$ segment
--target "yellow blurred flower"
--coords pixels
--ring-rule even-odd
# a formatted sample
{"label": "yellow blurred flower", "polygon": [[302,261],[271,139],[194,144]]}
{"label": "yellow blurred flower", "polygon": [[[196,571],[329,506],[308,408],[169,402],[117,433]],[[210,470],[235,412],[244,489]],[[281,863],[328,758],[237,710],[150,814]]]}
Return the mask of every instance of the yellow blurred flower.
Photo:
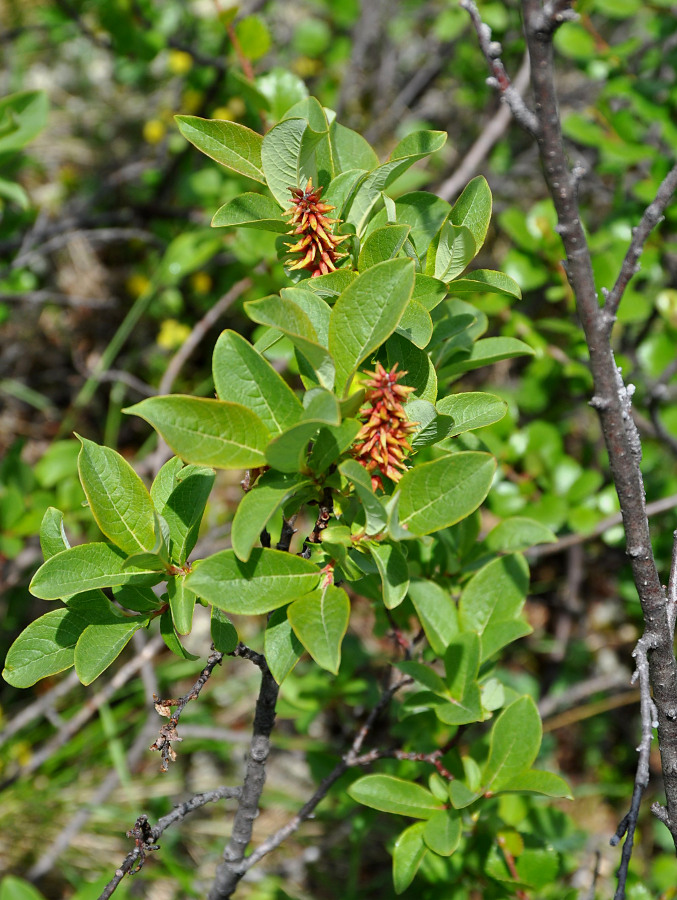
{"label": "yellow blurred flower", "polygon": [[169,350],[175,350],[185,342],[191,332],[190,327],[174,319],[167,319],[162,322],[157,339],[157,343],[162,349]]}
{"label": "yellow blurred flower", "polygon": [[211,290],[213,282],[211,276],[205,272],[199,271],[192,274],[191,279],[190,278],[191,285],[194,291],[199,294],[206,294]]}
{"label": "yellow blurred flower", "polygon": [[184,75],[188,73],[192,67],[193,63],[193,58],[191,54],[185,51],[177,50],[170,50],[168,60],[168,67],[170,72],[175,75]]}
{"label": "yellow blurred flower", "polygon": [[150,144],[158,144],[164,139],[166,132],[166,126],[160,119],[151,119],[146,122],[143,127],[143,137],[146,142]]}
{"label": "yellow blurred flower", "polygon": [[131,296],[135,298],[139,296],[147,290],[150,284],[150,281],[148,277],[139,273],[135,273],[128,277],[125,283],[127,290]]}

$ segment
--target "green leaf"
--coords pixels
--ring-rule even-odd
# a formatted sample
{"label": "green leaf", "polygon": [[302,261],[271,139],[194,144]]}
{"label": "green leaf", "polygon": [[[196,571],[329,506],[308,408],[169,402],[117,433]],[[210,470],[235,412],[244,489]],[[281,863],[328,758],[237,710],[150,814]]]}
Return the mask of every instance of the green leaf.
{"label": "green leaf", "polygon": [[449,786],[449,791],[450,799],[454,809],[462,809],[467,807],[477,800],[481,795],[479,792],[471,790],[463,781],[455,780]]}
{"label": "green leaf", "polygon": [[264,638],[264,650],[266,661],[273,676],[277,683],[281,684],[287,676],[293,669],[303,654],[304,648],[294,633],[287,615],[287,608],[278,609],[271,613],[267,625]]}
{"label": "green leaf", "polygon": [[424,259],[429,246],[442,227],[451,210],[450,203],[428,192],[421,191],[404,194],[395,200],[396,220],[398,224],[407,224],[411,226],[410,238],[419,258]]}
{"label": "green leaf", "polygon": [[346,791],[352,799],[368,807],[393,814],[398,814],[420,819],[428,819],[441,808],[441,804],[428,789],[409,781],[388,775],[376,774],[360,777]]}
{"label": "green leaf", "polygon": [[530,793],[539,794],[555,798],[574,799],[567,782],[559,776],[548,771],[529,769],[514,777],[500,788],[500,792]]}
{"label": "green leaf", "polygon": [[401,548],[398,544],[393,544],[386,542],[372,543],[369,547],[369,551],[377,566],[381,580],[384,603],[387,609],[392,609],[399,605],[405,598],[409,585],[409,577],[407,561]]}
{"label": "green leaf", "polygon": [[281,551],[257,548],[253,550],[247,563],[239,560],[233,550],[222,551],[195,563],[192,571],[186,578],[186,584],[195,593],[206,601],[228,613],[257,614],[268,612],[284,605],[314,590],[320,578],[320,573],[316,565],[302,558]]}
{"label": "green leaf", "polygon": [[124,585],[113,589],[114,598],[120,605],[126,609],[141,612],[148,612],[156,610],[162,604],[162,600],[156,595],[152,589],[148,587],[129,585]]}
{"label": "green leaf", "polygon": [[449,287],[450,293],[454,295],[462,295],[470,293],[493,293],[505,295],[521,299],[521,290],[519,286],[512,278],[499,271],[478,269],[470,272],[462,278],[451,281],[451,276],[446,276],[450,282]]}
{"label": "green leaf", "polygon": [[256,413],[272,434],[279,433],[300,419],[302,412],[302,405],[292,390],[266,359],[252,347],[250,343],[234,331],[226,330],[218,338],[213,355],[213,371],[216,393],[221,400],[239,403]]}
{"label": "green leaf", "polygon": [[389,366],[391,367],[397,362],[401,372],[406,372],[400,383],[414,387],[411,398],[425,400],[434,404],[437,396],[437,375],[433,364],[428,354],[414,345],[409,340],[398,334],[394,334],[389,338],[386,346]]}
{"label": "green leaf", "polygon": [[427,275],[416,273],[412,299],[417,300],[429,311],[435,308],[444,300],[447,295],[447,287],[445,283]]}
{"label": "green leaf", "polygon": [[524,517],[515,516],[507,519],[495,526],[484,539],[485,546],[492,552],[518,552],[535,545],[556,542],[557,538],[553,531],[538,521]]}
{"label": "green leaf", "polygon": [[262,163],[262,151],[263,137],[245,126],[230,121],[210,120],[193,116],[175,116],[181,134],[199,150],[225,167],[261,183],[266,184]]}
{"label": "green leaf", "polygon": [[462,273],[476,254],[477,250],[473,235],[467,227],[454,225],[450,222],[446,222],[442,229],[434,260],[434,270],[430,274],[442,281],[449,282]]}
{"label": "green leaf", "polygon": [[29,586],[31,593],[40,599],[51,600],[69,597],[96,588],[114,587],[125,584],[150,585],[158,583],[161,579],[161,575],[154,571],[137,569],[133,567],[123,567],[127,556],[117,548],[105,543],[91,543],[76,546],[63,551],[51,557],[38,569]]}
{"label": "green leaf", "polygon": [[467,392],[453,395],[440,399],[436,404],[438,412],[453,419],[453,424],[447,436],[452,437],[462,433],[492,424],[503,418],[507,410],[507,403],[496,395],[480,392]]}
{"label": "green leaf", "polygon": [[[0,198],[3,198],[10,202],[15,204],[23,210],[28,210],[32,204],[29,196],[21,185],[15,182],[0,177]],[[2,139],[0,136],[0,148],[2,145]]]}
{"label": "green leaf", "polygon": [[190,660],[198,659],[199,657],[188,652],[181,643],[174,627],[170,610],[168,608],[160,617],[160,633],[166,645],[170,651],[180,658]]}
{"label": "green leaf", "polygon": [[436,443],[448,437],[453,426],[453,419],[448,416],[438,415],[433,404],[425,400],[413,399],[406,404],[405,409],[409,421],[417,427],[408,440],[413,450]]}
{"label": "green leaf", "polygon": [[[509,833],[503,837],[509,839],[514,835],[518,841],[523,842],[525,846],[520,853],[514,856],[514,874],[507,865],[503,849],[495,844],[491,847],[484,864],[484,869],[490,877],[510,886],[520,886],[537,890],[541,890],[557,883],[557,877],[560,866],[559,855],[553,847],[545,846],[535,836]],[[629,891],[627,900],[631,900]],[[640,900],[637,896],[633,900]]]}
{"label": "green leaf", "polygon": [[483,772],[484,791],[497,792],[532,765],[540,748],[542,733],[541,721],[534,701],[528,696],[522,696],[506,707],[496,720],[491,731],[489,757]]}
{"label": "green leaf", "polygon": [[462,818],[453,810],[440,810],[431,817],[425,824],[423,832],[423,838],[427,847],[440,856],[451,856],[459,846],[462,830]]}
{"label": "green leaf", "polygon": [[490,188],[484,176],[477,176],[468,183],[451,210],[450,221],[454,225],[467,227],[473,236],[477,252],[481,248],[484,242],[490,221],[492,209],[492,198]]}
{"label": "green leaf", "polygon": [[[378,156],[363,136],[335,121],[330,126],[330,134],[337,171],[349,176],[355,169],[370,171],[379,165]],[[333,199],[328,202],[334,203]]]}
{"label": "green leaf", "polygon": [[398,485],[400,498],[399,507],[400,524],[415,535],[429,534],[454,524],[467,516],[477,508],[487,496],[493,477],[496,465],[494,458],[490,454],[468,451],[441,458],[425,463],[407,471]]}
{"label": "green leaf", "polygon": [[313,178],[315,187],[319,186],[317,182],[317,169],[314,151],[324,138],[326,133],[313,131],[304,118],[289,118],[280,122],[267,132],[263,139],[261,154],[262,164],[268,186],[276,200],[285,209],[289,207],[291,199],[290,188],[305,187],[309,178]]}
{"label": "green leaf", "polygon": [[0,900],[45,900],[44,895],[29,883],[19,878],[9,875],[3,877],[0,883]]}
{"label": "green leaf", "polygon": [[82,446],[78,459],[79,474],[93,516],[102,533],[128,555],[153,551],[156,541],[153,503],[147,490],[140,478],[125,459],[115,451],[78,436]]}
{"label": "green leaf", "polygon": [[258,15],[249,15],[240,19],[235,23],[234,28],[241,53],[249,60],[255,61],[261,58],[269,51],[271,44],[271,35],[266,25]]}
{"label": "green leaf", "polygon": [[397,145],[388,161],[374,169],[365,176],[356,191],[345,220],[355,226],[358,235],[362,234],[372,209],[383,191],[418,160],[440,149],[446,141],[446,134],[442,132],[423,131],[408,135]]}
{"label": "green leaf", "polygon": [[2,675],[6,682],[18,688],[30,687],[39,680],[54,675],[71,667],[74,662],[74,652],[77,641],[89,622],[77,609],[64,608],[49,612],[31,623],[17,638],[8,650]]}
{"label": "green leaf", "polygon": [[155,428],[174,451],[185,460],[196,464],[228,469],[238,469],[265,465],[264,449],[268,441],[268,429],[256,414],[240,404],[181,395],[170,395],[148,398],[123,411],[129,414],[135,414],[146,420]]}
{"label": "green leaf", "polygon": [[75,648],[74,661],[75,669],[79,679],[83,685],[89,685],[114,662],[132,638],[133,634],[148,623],[148,619],[139,617],[122,620],[111,617],[109,619],[88,625],[82,633]]}
{"label": "green leaf", "polygon": [[489,624],[514,620],[520,615],[525,600],[529,582],[529,568],[521,554],[515,554],[494,559],[473,575],[466,585],[459,604],[459,620],[463,629],[477,632],[481,636]]}
{"label": "green leaf", "polygon": [[45,560],[70,547],[63,525],[63,513],[59,510],[53,507],[48,507],[42,519],[39,536],[42,553]]}
{"label": "green leaf", "polygon": [[279,120],[295,104],[308,96],[307,88],[301,79],[289,70],[281,67],[274,67],[256,79],[256,86],[268,101],[272,120]]}
{"label": "green leaf", "polygon": [[321,428],[314,442],[313,448],[308,460],[308,467],[313,471],[319,474],[324,473],[345,451],[354,441],[361,428],[361,422],[349,417],[338,426],[326,426]]}
{"label": "green leaf", "polygon": [[358,262],[358,269],[360,273],[379,263],[396,257],[402,248],[409,234],[410,228],[406,225],[387,225],[372,232],[363,243],[360,250]]}
{"label": "green leaf", "polygon": [[302,420],[289,428],[271,441],[266,450],[266,459],[271,467],[282,472],[293,473],[301,471],[307,472],[308,444],[323,425],[340,425],[340,412],[338,402],[334,394],[318,388],[307,392],[305,398],[306,406]]}
{"label": "green leaf", "polygon": [[318,335],[307,314],[293,301],[276,297],[267,297],[259,300],[245,302],[245,312],[255,322],[275,328],[287,335],[297,349],[301,352],[315,372],[321,385],[330,391],[334,385],[334,362],[329,352],[320,343]]}
{"label": "green leaf", "polygon": [[245,562],[249,559],[250,554],[262,531],[276,511],[286,503],[299,489],[310,484],[310,480],[295,474],[285,474],[275,471],[268,471],[259,477],[255,486],[245,494],[238,506],[232,523],[231,538],[233,550],[239,559]]}
{"label": "green leaf", "polygon": [[396,664],[397,668],[405,674],[409,676],[433,693],[445,698],[449,699],[449,690],[440,676],[430,666],[414,661],[406,660]]}
{"label": "green leaf", "polygon": [[184,467],[183,461],[179,457],[173,456],[160,469],[151,486],[150,495],[157,512],[161,513],[170,495],[178,483],[177,477]]}
{"label": "green leaf", "polygon": [[435,706],[434,710],[437,717],[443,723],[456,726],[480,721],[484,718],[481,703],[481,695],[479,687],[476,683],[470,683],[461,700],[456,700],[443,705]]}
{"label": "green leaf", "polygon": [[178,634],[189,634],[192,628],[193,615],[196,599],[196,595],[185,587],[185,575],[176,575],[167,579],[167,592],[174,626]]}
{"label": "green leaf", "polygon": [[412,299],[408,304],[397,327],[396,331],[421,349],[427,347],[433,332],[433,325],[430,314],[422,304]]}
{"label": "green leaf", "polygon": [[524,636],[531,634],[533,630],[530,625],[521,619],[516,620],[490,622],[485,629],[482,638],[482,655],[483,661],[488,659],[504,647]]}
{"label": "green leaf", "polygon": [[414,268],[412,260],[396,259],[377,264],[359,276],[339,297],[332,311],[329,332],[329,348],[336,365],[336,391],[339,396],[346,394],[351,380],[359,365],[393,333],[410,299],[414,281]]}
{"label": "green leaf", "polygon": [[297,287],[281,289],[281,298],[290,300],[303,310],[310,320],[317,337],[318,342],[324,347],[328,347],[328,334],[331,308],[327,302],[315,292],[305,288]]}
{"label": "green leaf", "polygon": [[180,565],[184,565],[197,541],[202,516],[214,482],[215,472],[211,468],[190,465],[179,470],[174,477],[176,484],[159,511],[167,524],[171,545],[172,559]]}
{"label": "green leaf", "polygon": [[46,92],[41,90],[17,92],[9,95],[0,100],[0,153],[4,154],[22,149],[46,126],[49,107],[49,100]]}
{"label": "green leaf", "polygon": [[447,647],[456,636],[459,630],[456,605],[450,596],[449,592],[434,582],[418,578],[410,582],[408,592],[429,643],[434,651],[439,656],[443,655]]}
{"label": "green leaf", "polygon": [[492,364],[498,361],[525,355],[534,355],[535,351],[527,344],[517,339],[509,337],[496,337],[478,340],[473,344],[469,354],[458,359],[454,358],[451,363],[445,366],[444,371],[446,376],[456,375],[488,365]]}
{"label": "green leaf", "polygon": [[480,663],[480,641],[477,634],[470,632],[457,634],[449,644],[445,651],[444,660],[447,687],[452,698],[460,702],[466,697],[470,685],[476,681],[478,675]]}
{"label": "green leaf", "polygon": [[420,865],[428,850],[423,838],[425,827],[422,823],[416,823],[403,831],[396,840],[393,849],[393,882],[396,895],[403,893],[413,880]]}
{"label": "green leaf", "polygon": [[374,493],[371,486],[371,478],[367,470],[354,459],[348,459],[343,461],[339,467],[339,471],[354,487],[364,509],[366,519],[365,528],[368,535],[377,534],[384,530],[387,524],[387,514],[383,506]]}
{"label": "green leaf", "polygon": [[350,614],[350,602],[345,591],[332,585],[328,585],[297,600],[290,605],[287,612],[288,618],[296,636],[316,662],[323,668],[338,675],[341,657],[341,645],[348,626]]}
{"label": "green leaf", "polygon": [[211,637],[216,651],[226,654],[232,653],[238,645],[239,640],[237,631],[234,626],[225,614],[218,608],[212,606],[211,617]]}
{"label": "green leaf", "polygon": [[243,227],[283,234],[288,233],[290,228],[289,223],[282,218],[278,204],[265,195],[248,192],[234,198],[219,208],[214,215],[211,222],[211,227]]}

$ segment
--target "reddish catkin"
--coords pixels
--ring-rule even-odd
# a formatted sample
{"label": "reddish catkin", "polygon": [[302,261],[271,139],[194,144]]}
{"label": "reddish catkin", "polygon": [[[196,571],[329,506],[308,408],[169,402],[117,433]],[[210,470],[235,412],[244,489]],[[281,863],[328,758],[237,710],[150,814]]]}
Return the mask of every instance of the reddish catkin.
{"label": "reddish catkin", "polygon": [[395,482],[399,481],[406,468],[404,457],[412,449],[408,441],[409,434],[416,429],[417,423],[411,423],[406,416],[403,403],[415,388],[397,383],[407,372],[397,372],[397,362],[389,372],[378,362],[375,371],[366,373],[371,378],[366,384],[366,403],[360,414],[363,424],[352,450],[354,457],[371,474],[372,488],[384,490],[381,474]]}
{"label": "reddish catkin", "polygon": [[313,189],[312,178],[309,178],[305,188],[289,188],[292,195],[291,206],[283,215],[291,217],[289,223],[292,227],[288,234],[293,236],[293,240],[289,241],[289,253],[302,255],[288,269],[293,270],[307,269],[313,277],[320,276],[336,269],[336,261],[348,255],[337,250],[338,245],[349,237],[349,235],[338,236],[332,233],[332,227],[341,220],[327,217],[326,213],[330,212],[336,208],[320,201],[322,186]]}

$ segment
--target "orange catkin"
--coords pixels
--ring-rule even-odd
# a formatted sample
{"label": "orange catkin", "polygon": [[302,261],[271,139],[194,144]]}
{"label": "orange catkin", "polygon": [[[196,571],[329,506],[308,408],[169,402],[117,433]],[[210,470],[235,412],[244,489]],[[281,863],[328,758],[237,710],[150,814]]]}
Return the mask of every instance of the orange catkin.
{"label": "orange catkin", "polygon": [[364,422],[352,450],[354,458],[371,474],[372,488],[383,490],[382,474],[397,483],[406,469],[403,457],[412,449],[408,441],[409,434],[416,429],[416,423],[409,422],[402,403],[415,388],[397,383],[407,372],[397,372],[397,362],[389,372],[378,362],[375,371],[367,373],[372,378],[367,382],[366,404],[361,411],[361,417]]}
{"label": "orange catkin", "polygon": [[282,214],[290,217],[291,230],[287,233],[293,236],[293,240],[289,241],[289,253],[302,255],[289,269],[294,270],[307,269],[313,278],[336,270],[336,261],[348,255],[337,250],[339,244],[347,239],[348,235],[338,236],[332,233],[332,226],[339,222],[339,219],[327,218],[326,214],[336,208],[320,201],[322,186],[313,189],[312,178],[309,178],[305,188],[289,188],[292,195],[291,207]]}

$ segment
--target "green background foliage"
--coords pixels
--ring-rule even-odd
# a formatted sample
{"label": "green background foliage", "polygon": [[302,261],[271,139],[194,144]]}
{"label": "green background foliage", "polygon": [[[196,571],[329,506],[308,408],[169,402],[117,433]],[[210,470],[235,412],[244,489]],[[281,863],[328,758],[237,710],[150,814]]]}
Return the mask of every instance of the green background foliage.
{"label": "green background foliage", "polygon": [[[210,620],[195,596],[216,604],[237,595],[213,586],[208,561],[168,583],[171,617],[161,616],[162,632],[179,656],[162,656],[157,670],[162,697],[192,684],[212,640],[232,648],[231,613],[244,640],[264,649],[283,688],[277,745],[297,769],[274,768],[260,827],[274,831],[274,806],[293,812],[328,771],[365,710],[376,701],[379,669],[392,657],[391,622],[406,630],[416,614],[441,668],[401,669],[415,684],[396,704],[388,732],[402,744],[416,731],[419,752],[431,752],[464,722],[495,716],[452,760],[453,788],[411,760],[382,760],[377,774],[344,776],[318,813],[316,831],[300,833],[282,855],[284,876],[269,874],[243,897],[368,897],[394,889],[407,896],[430,897],[515,896],[520,885],[538,897],[575,897],[577,869],[589,875],[624,806],[633,774],[638,728],[616,697],[584,700],[563,720],[536,727],[532,701],[605,673],[623,685],[640,616],[617,525],[589,539],[582,567],[571,551],[535,561],[528,599],[523,551],[556,535],[592,533],[617,507],[589,398],[587,351],[575,321],[551,201],[546,200],[533,146],[511,125],[461,197],[433,198],[498,110],[464,11],[450,3],[406,3],[362,17],[358,3],[259,4],[258,12],[229,13],[181,3],[80,2],[11,5],[1,44],[6,60],[0,106],[0,301],[3,420],[0,513],[5,651],[25,626],[39,649],[24,657],[12,683],[21,689],[72,666],[86,685],[116,658],[133,657],[133,635],[160,609],[152,585],[170,558],[183,565],[201,535],[205,554],[231,588],[244,565],[266,577],[269,552],[254,546],[262,526],[279,529],[279,516],[313,479],[293,475],[308,439],[318,434],[309,475],[327,470],[354,438],[354,410],[330,408],[320,392],[305,409],[287,385],[333,389],[348,404],[351,376],[385,340],[385,363],[399,362],[414,390],[417,465],[404,480],[396,518],[343,461],[339,474],[359,498],[369,536],[393,522],[390,542],[372,545],[357,571],[340,532],[326,542],[364,586],[346,637],[345,591],[319,588],[308,562],[307,592],[276,593],[270,606],[257,580],[257,607],[230,602]],[[34,775],[5,788],[0,808],[15,823],[12,846],[0,846],[1,868],[21,876],[112,768],[123,788],[98,806],[84,840],[70,848],[40,887],[46,897],[95,897],[127,849],[122,835],[142,808],[154,818],[168,811],[175,796],[236,778],[241,752],[236,736],[248,718],[257,678],[232,661],[188,713],[179,764],[161,782],[156,758],[145,757],[140,777],[124,756],[147,719],[140,680],[133,680]],[[571,155],[583,171],[579,187],[599,289],[611,286],[633,228],[675,155],[675,21],[665,5],[585,0],[557,36],[558,65],[567,73],[561,107]],[[675,208],[649,240],[621,308],[614,338],[618,362],[634,385],[649,502],[675,494]],[[329,276],[291,287],[278,251],[289,187],[309,177],[334,180],[324,196],[345,220],[354,278]],[[164,834],[161,850],[136,877],[145,890],[155,880],[174,896],[204,896],[206,858],[218,856],[225,834],[222,818],[206,810],[194,828]],[[656,825],[646,816],[628,897],[670,895],[677,871]],[[174,354],[209,308],[246,276],[252,282],[211,327],[168,390],[192,396],[165,402],[153,397]],[[540,753],[536,766],[563,771],[577,798],[573,805],[508,792]],[[56,719],[23,729],[2,747],[2,776],[12,779],[54,733]],[[480,5],[515,72],[524,52],[517,11],[498,2]],[[162,470],[149,492],[127,463],[142,469],[155,443],[143,419],[155,425],[190,465]],[[106,581],[63,582],[84,540],[101,549]],[[452,466],[472,465],[477,502],[437,493]],[[388,804],[394,778],[410,786],[428,812],[413,824]],[[458,822],[490,782],[495,790],[471,844]],[[276,469],[241,501],[236,470],[264,463]],[[654,517],[657,561],[668,571],[673,516]],[[2,685],[3,722],[25,706],[27,694]],[[183,416],[202,424],[186,446],[174,446],[172,431]],[[552,772],[529,773],[550,799],[565,795]],[[57,707],[69,719],[83,705],[86,692],[78,686]],[[0,900],[37,896],[8,876],[0,888]],[[399,541],[397,514],[418,535],[445,529],[433,540]],[[115,500],[120,487],[134,496],[135,521],[128,523]],[[115,620],[101,587],[111,587],[131,618]],[[347,336],[346,323],[374,312],[379,325]],[[85,616],[77,596],[55,611],[51,599],[88,590]],[[427,489],[436,515],[419,522],[417,509]],[[456,604],[436,581],[441,571],[457,584]],[[26,588],[39,563],[41,550],[50,559],[29,596]],[[407,598],[395,557],[406,544]],[[333,640],[320,625],[316,600],[327,607]],[[504,845],[517,860],[518,885],[505,865]],[[208,785],[201,780],[207,752],[217,772]],[[267,626],[239,615],[273,610]],[[438,283],[455,279],[454,295],[445,300]],[[352,826],[340,843],[330,837],[347,820]],[[240,434],[238,454],[220,438]],[[505,738],[518,732],[523,759]],[[473,511],[494,479],[481,515]],[[64,544],[59,509],[74,547]]]}

